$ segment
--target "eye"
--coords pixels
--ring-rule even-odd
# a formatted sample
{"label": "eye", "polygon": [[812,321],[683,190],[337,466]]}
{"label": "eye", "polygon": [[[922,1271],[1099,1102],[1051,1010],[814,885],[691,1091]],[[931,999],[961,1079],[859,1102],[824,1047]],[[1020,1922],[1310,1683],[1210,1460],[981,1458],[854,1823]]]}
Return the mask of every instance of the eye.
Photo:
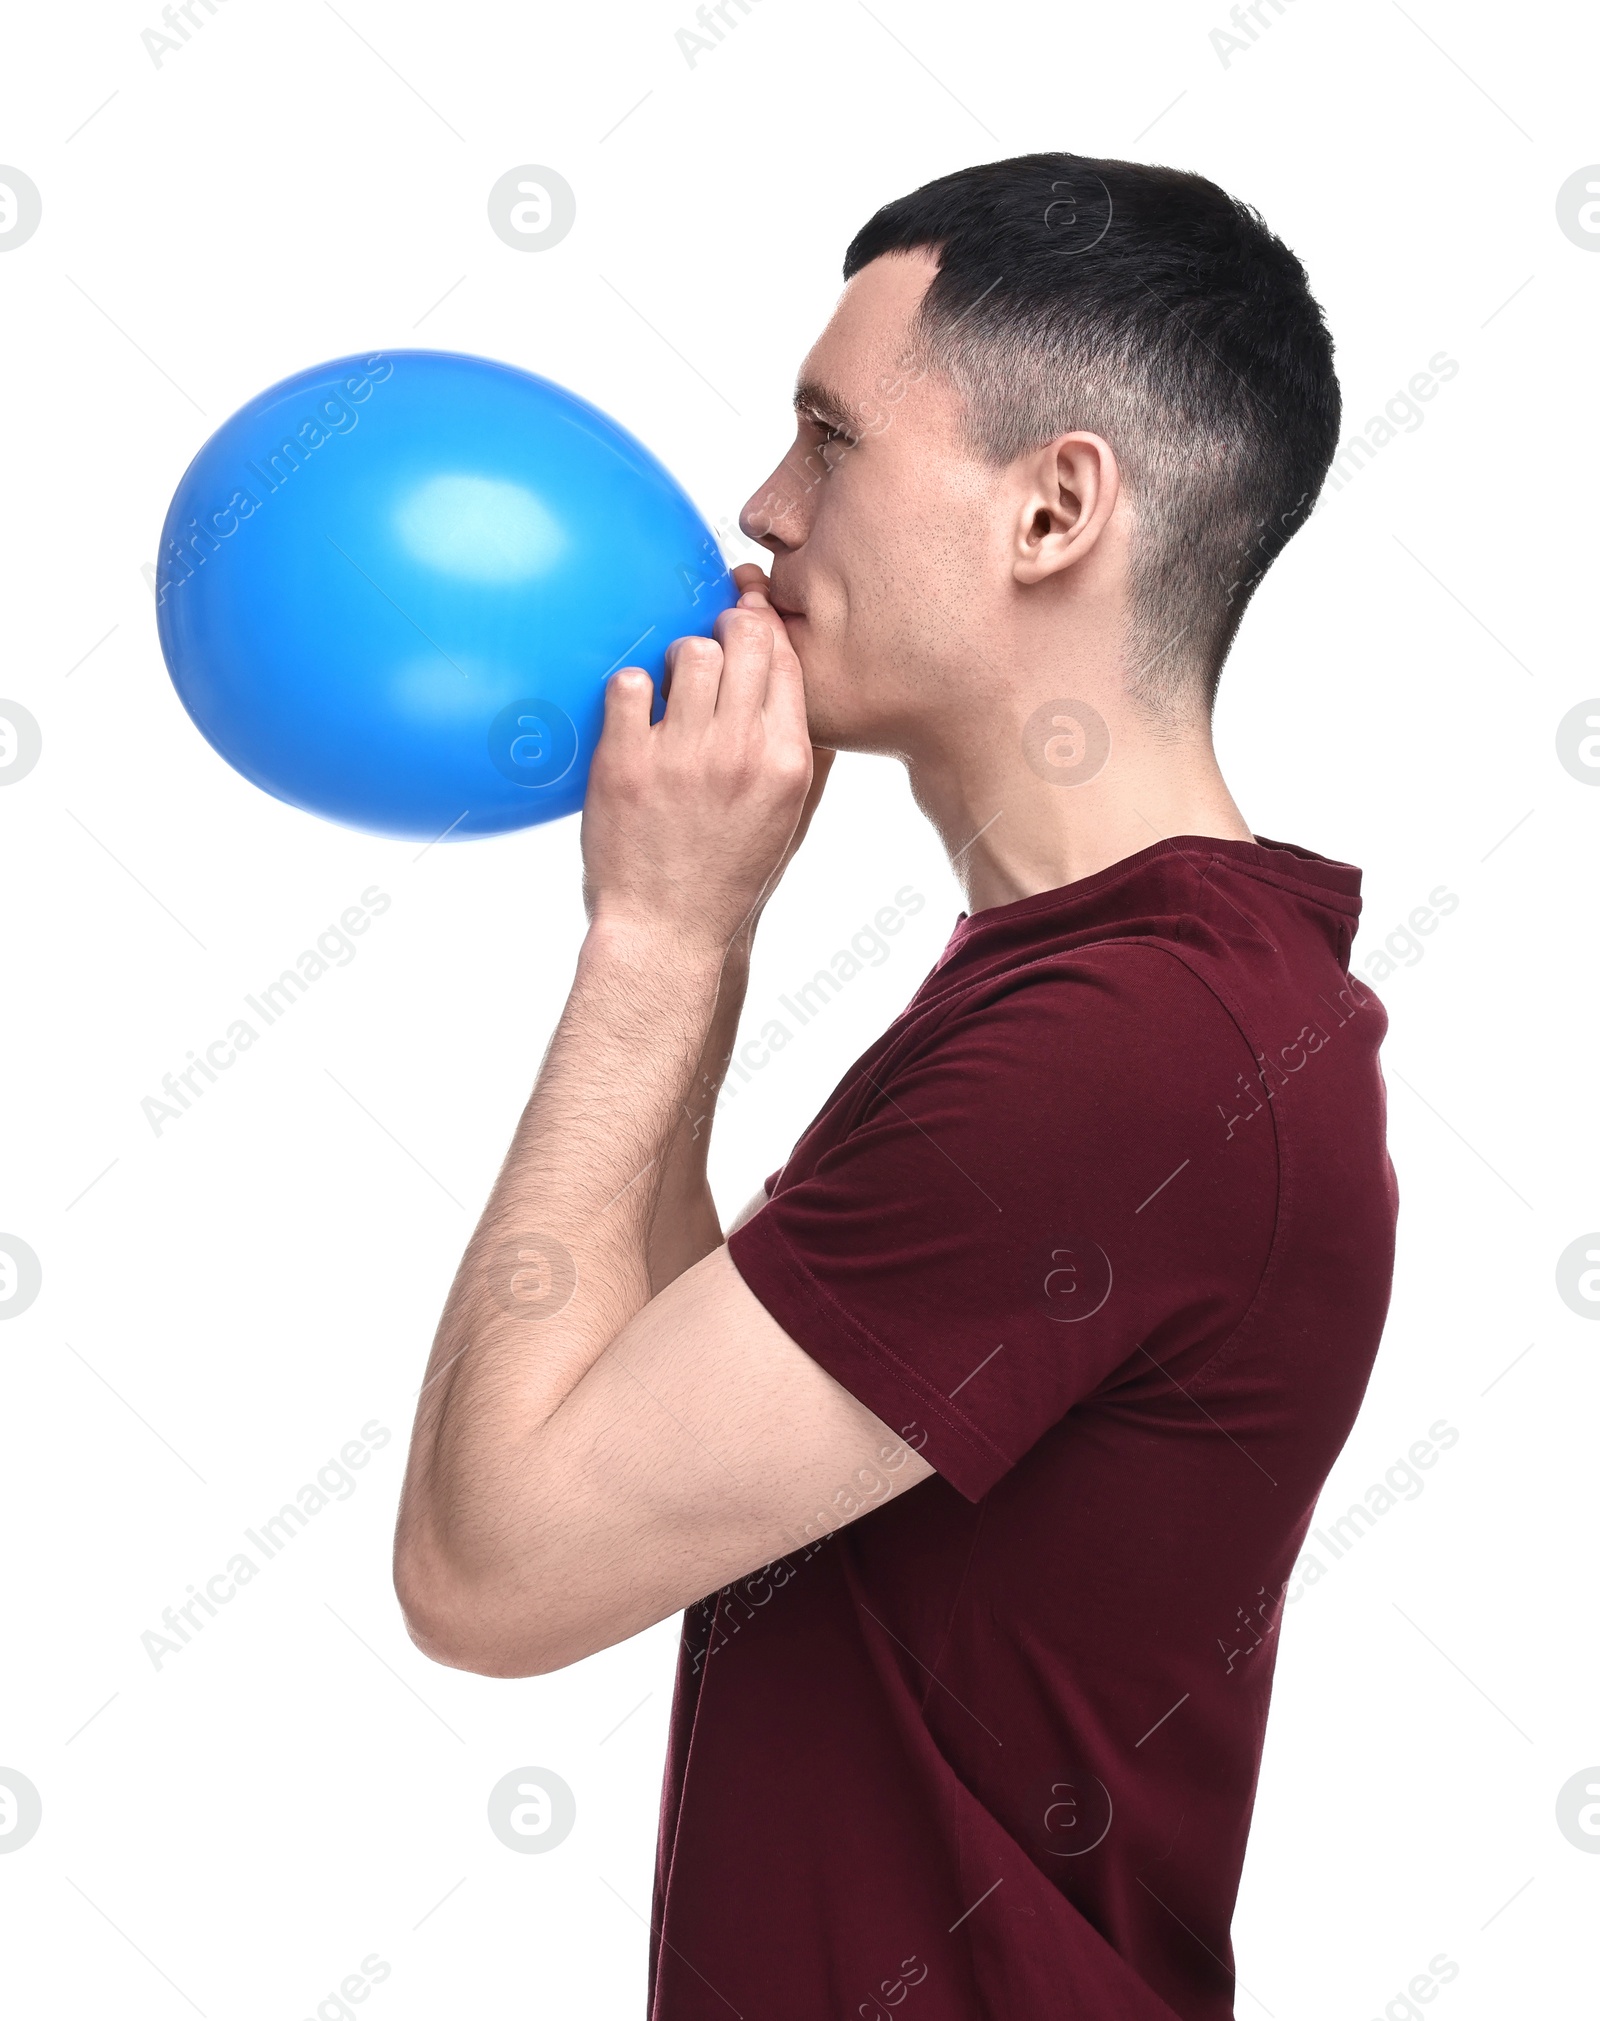
{"label": "eye", "polygon": [[818,447],[824,450],[836,446],[842,450],[857,446],[859,439],[852,431],[845,427],[808,412],[801,415],[803,421],[819,438]]}

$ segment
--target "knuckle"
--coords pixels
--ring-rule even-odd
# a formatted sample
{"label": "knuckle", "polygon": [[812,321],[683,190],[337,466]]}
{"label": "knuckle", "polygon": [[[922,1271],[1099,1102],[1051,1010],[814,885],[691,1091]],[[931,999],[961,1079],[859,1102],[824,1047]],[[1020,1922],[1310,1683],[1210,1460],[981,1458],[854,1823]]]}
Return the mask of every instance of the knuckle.
{"label": "knuckle", "polygon": [[719,664],[722,656],[720,645],[713,639],[693,634],[678,641],[675,650],[677,658],[691,668],[707,668]]}

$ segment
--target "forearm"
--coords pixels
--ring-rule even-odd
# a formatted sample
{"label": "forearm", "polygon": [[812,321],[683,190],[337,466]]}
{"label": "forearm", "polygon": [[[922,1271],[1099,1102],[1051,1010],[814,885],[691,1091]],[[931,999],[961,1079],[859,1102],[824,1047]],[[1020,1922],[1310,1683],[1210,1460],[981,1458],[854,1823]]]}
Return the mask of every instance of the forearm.
{"label": "forearm", "polygon": [[649,1244],[669,1161],[719,1007],[720,951],[593,928],[584,944],[571,994],[490,1198],[456,1275],[436,1336],[420,1401],[402,1506],[397,1552],[418,1615],[425,1620],[441,1594],[489,1593],[525,1580],[537,1538],[538,1438],[566,1396],[652,1294]]}
{"label": "forearm", "polygon": [[647,1251],[652,1296],[721,1244],[724,1234],[707,1179],[707,1162],[715,1109],[735,1043],[748,983],[751,935],[748,931],[730,948],[721,973],[716,1006],[696,1072],[663,1162]]}

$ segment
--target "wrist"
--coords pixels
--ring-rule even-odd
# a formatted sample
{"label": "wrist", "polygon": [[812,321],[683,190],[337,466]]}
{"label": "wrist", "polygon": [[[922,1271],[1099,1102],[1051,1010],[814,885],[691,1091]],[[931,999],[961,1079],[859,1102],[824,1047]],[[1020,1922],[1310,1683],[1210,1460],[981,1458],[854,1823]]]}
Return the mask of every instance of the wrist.
{"label": "wrist", "polygon": [[640,971],[667,972],[688,979],[709,978],[714,985],[730,957],[730,943],[685,929],[679,924],[597,912],[590,922],[580,953],[580,967],[596,963]]}

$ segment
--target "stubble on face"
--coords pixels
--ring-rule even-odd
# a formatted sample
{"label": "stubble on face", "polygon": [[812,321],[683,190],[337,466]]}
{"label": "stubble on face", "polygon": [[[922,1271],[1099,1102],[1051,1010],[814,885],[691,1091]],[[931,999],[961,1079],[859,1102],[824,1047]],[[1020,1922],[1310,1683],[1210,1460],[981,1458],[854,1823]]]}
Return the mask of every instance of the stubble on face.
{"label": "stubble on face", "polygon": [[912,322],[938,264],[930,254],[880,257],[854,278],[799,373],[796,442],[765,489],[746,509],[748,519],[765,509],[776,539],[771,575],[773,603],[785,615],[804,673],[813,739],[834,748],[905,754],[918,718],[952,681],[981,682],[981,652],[974,650],[974,591],[991,534],[993,473],[981,466],[965,440],[960,395],[946,377],[926,366]]}

